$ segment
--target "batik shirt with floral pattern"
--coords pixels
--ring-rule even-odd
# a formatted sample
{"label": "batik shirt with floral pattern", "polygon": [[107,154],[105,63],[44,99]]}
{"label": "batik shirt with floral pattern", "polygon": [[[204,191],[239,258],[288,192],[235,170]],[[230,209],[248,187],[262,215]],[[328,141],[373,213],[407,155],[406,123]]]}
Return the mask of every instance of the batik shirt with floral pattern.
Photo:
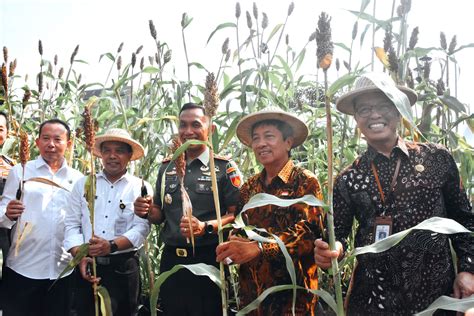
{"label": "batik shirt with floral pattern", "polygon": [[[389,158],[377,152],[371,147],[337,178],[334,193],[334,204],[336,235],[343,243],[350,232],[354,216],[358,220],[359,224],[354,244],[358,247],[374,243],[374,226],[376,217],[383,214],[392,218],[392,234],[412,227],[425,220],[434,216],[452,218],[472,231],[474,227],[474,215],[465,192],[462,188],[456,163],[447,150],[440,145],[405,142],[400,138],[397,145],[392,150]],[[358,264],[353,277],[353,286],[349,304],[349,315],[409,315],[424,310],[438,297],[451,294],[455,276],[449,245],[450,238],[459,260],[458,265],[459,271],[474,272],[474,238],[466,234],[460,234],[448,236],[428,231],[417,230],[412,232],[397,245],[385,252],[374,254],[366,254],[358,257]],[[393,190],[389,193],[398,158],[401,166]],[[374,175],[378,175],[385,198],[383,204]],[[376,172],[371,168],[373,162]]]}
{"label": "batik shirt with floral pattern", "polygon": [[[314,240],[320,236],[321,212],[319,208],[306,206],[304,203],[287,207],[267,206],[250,209],[242,214],[244,221],[259,228],[263,228],[279,237],[283,242],[293,260],[298,285],[312,289],[318,289],[317,268],[314,262],[313,255]],[[265,289],[278,285],[283,285],[292,283],[286,267],[284,256],[276,243],[263,243],[263,252],[260,256],[245,264],[240,265],[240,289],[241,305],[245,306],[258,297]],[[314,174],[302,168],[296,166],[290,159],[280,172],[272,181],[269,186],[265,185],[265,170],[249,179],[241,188],[241,208],[254,195],[260,193],[267,193],[283,199],[292,199],[301,197],[309,194],[321,199],[322,197],[319,183]],[[291,315],[292,298],[293,292],[289,290],[269,295],[251,315]],[[298,291],[296,301],[296,315],[312,315],[316,299],[312,294],[302,291]]]}

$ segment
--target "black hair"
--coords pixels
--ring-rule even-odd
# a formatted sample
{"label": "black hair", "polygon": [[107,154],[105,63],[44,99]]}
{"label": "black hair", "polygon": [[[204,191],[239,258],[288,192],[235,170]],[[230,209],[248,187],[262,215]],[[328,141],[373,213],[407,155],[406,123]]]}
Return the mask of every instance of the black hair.
{"label": "black hair", "polygon": [[6,112],[2,111],[0,111],[0,116],[3,116],[5,118],[7,131],[9,130],[9,123],[8,114],[7,116]]}
{"label": "black hair", "polygon": [[206,113],[205,109],[203,105],[190,102],[189,103],[185,103],[181,108],[179,112],[179,114],[180,116],[182,112],[186,110],[195,109],[201,109],[205,115]]}
{"label": "black hair", "polygon": [[103,149],[103,144],[107,142],[118,142],[122,143],[126,146],[127,150],[129,153],[133,153],[133,150],[131,145],[125,142],[117,140],[118,141],[111,140],[109,141],[104,141],[101,143],[100,144],[100,151],[104,150]]}
{"label": "black hair", "polygon": [[282,134],[284,140],[285,140],[289,137],[294,135],[293,129],[290,125],[283,121],[275,119],[267,119],[265,120],[259,121],[254,124],[253,125],[251,129],[251,135],[253,135],[254,130],[258,127],[262,126],[267,125],[275,126]]}
{"label": "black hair", "polygon": [[39,138],[41,135],[41,133],[44,126],[48,124],[60,124],[64,126],[67,131],[67,140],[70,140],[71,135],[71,131],[69,125],[65,122],[59,119],[56,118],[54,119],[47,120],[42,123],[41,124],[39,128]]}

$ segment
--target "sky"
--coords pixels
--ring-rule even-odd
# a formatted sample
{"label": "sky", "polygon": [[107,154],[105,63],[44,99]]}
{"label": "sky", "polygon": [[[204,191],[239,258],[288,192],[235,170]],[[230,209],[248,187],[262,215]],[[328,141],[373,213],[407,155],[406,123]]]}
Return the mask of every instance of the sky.
{"label": "sky", "polygon": [[[99,64],[99,55],[108,52],[115,53],[120,43],[124,42],[123,54],[124,61],[129,62],[131,55],[140,45],[144,45],[143,52],[146,57],[154,51],[154,43],[149,32],[148,20],[153,20],[157,30],[159,41],[168,43],[173,52],[172,62],[179,77],[185,80],[186,66],[180,24],[182,15],[185,11],[194,20],[186,30],[186,39],[190,60],[200,62],[211,71],[217,72],[220,58],[221,45],[226,37],[231,37],[230,47],[235,49],[234,34],[232,29],[220,30],[207,45],[208,36],[220,23],[235,22],[235,1],[223,0],[175,0],[171,1],[151,0],[126,1],[122,0],[0,0],[0,45],[8,47],[10,56],[18,60],[17,75],[29,74],[28,85],[35,86],[34,77],[39,70],[38,40],[42,40],[45,59],[53,60],[54,54],[58,55],[60,65],[67,66],[70,56],[76,45],[80,45],[77,58],[89,62],[78,68],[85,82],[104,82],[111,64],[104,58]],[[457,35],[458,46],[474,42],[474,33],[472,29],[472,13],[465,0],[440,1],[436,0],[413,0],[408,19],[410,30],[417,25],[420,29],[418,46],[424,47],[439,46],[439,32],[444,31],[449,42],[453,35]],[[295,8],[288,22],[287,32],[290,36],[290,44],[297,50],[301,49],[316,26],[321,11],[327,12],[332,18],[331,24],[333,41],[349,44],[355,16],[347,10],[359,10],[360,0],[334,0],[328,1],[306,0],[294,0]],[[457,97],[470,108],[474,98],[474,91],[471,87],[474,73],[474,48],[469,48],[455,54],[461,69],[458,84]],[[271,28],[285,19],[290,1],[276,0],[256,0],[259,13],[266,12],[269,18]],[[372,2],[376,1],[376,15],[378,19],[387,19],[391,14],[392,0],[373,0],[366,11],[372,13]],[[241,0],[242,15],[241,22],[245,26],[245,11],[252,12],[253,0]],[[347,59],[347,53],[336,47],[334,58]],[[371,50],[364,48],[359,58],[369,60]],[[205,73],[194,73],[204,81]],[[433,71],[438,68],[436,58],[433,62]],[[382,38],[378,38],[377,46],[382,46]],[[353,49],[360,50],[357,42]],[[315,73],[311,67],[307,73]],[[364,42],[369,43],[369,35]],[[333,76],[336,70],[330,69]]]}

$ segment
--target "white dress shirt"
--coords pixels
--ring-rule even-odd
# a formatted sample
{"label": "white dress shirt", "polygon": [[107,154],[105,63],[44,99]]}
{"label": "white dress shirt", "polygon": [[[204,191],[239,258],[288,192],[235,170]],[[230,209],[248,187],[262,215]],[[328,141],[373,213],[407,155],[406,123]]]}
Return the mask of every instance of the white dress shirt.
{"label": "white dress shirt", "polygon": [[[19,221],[21,228],[19,229],[16,221],[11,221],[6,215],[6,206],[12,200],[16,199],[16,193],[22,178],[23,170],[21,164],[14,166],[10,172],[5,185],[3,198],[0,204],[0,227],[12,228],[12,243],[7,260],[6,265],[17,273],[32,279],[56,279],[72,258],[63,246],[64,238],[64,220],[66,213],[66,207],[69,202],[71,193],[74,183],[82,177],[82,173],[68,166],[64,159],[61,168],[54,174],[49,166],[43,158],[39,157],[35,160],[26,163],[24,181],[39,176],[53,181],[67,190],[51,185],[34,181],[26,181],[24,188],[24,194],[22,198],[25,209]],[[26,223],[32,227],[31,231],[25,236],[18,249],[19,254],[15,255],[15,251],[18,235]]]}
{"label": "white dress shirt", "polygon": [[[150,225],[147,219],[140,218],[134,214],[134,208],[133,204],[136,199],[141,193],[142,180],[127,173],[112,184],[102,172],[97,174],[96,197],[94,210],[95,214],[95,235],[107,240],[111,240],[123,235],[132,243],[133,247],[119,252],[120,253],[138,249],[142,245],[150,230]],[[90,215],[84,192],[84,186],[87,176],[75,183],[65,221],[66,229],[64,245],[67,250],[80,245],[89,241],[92,235],[92,227],[90,221]],[[153,195],[152,187],[147,181],[145,183],[149,195]]]}

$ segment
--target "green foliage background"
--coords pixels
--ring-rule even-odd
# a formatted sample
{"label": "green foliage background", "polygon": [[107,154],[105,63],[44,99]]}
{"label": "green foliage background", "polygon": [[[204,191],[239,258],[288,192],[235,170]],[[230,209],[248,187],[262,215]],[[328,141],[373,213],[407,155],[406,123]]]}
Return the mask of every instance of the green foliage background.
{"label": "green foliage background", "polygon": [[[18,156],[19,128],[27,131],[33,143],[39,123],[46,119],[56,117],[66,120],[76,132],[75,144],[68,157],[72,166],[85,172],[89,169],[85,147],[81,137],[81,115],[86,101],[92,95],[98,95],[98,102],[92,110],[100,133],[111,126],[125,128],[146,147],[146,156],[131,167],[134,173],[154,184],[160,160],[169,154],[168,142],[177,131],[177,116],[180,106],[188,101],[201,102],[204,96],[205,65],[188,59],[186,38],[193,33],[193,19],[184,12],[181,22],[183,48],[187,62],[187,78],[171,76],[174,62],[171,48],[159,39],[153,21],[149,21],[150,39],[156,49],[153,55],[145,57],[140,46],[130,57],[122,54],[123,43],[114,51],[100,54],[101,63],[111,64],[105,82],[83,82],[76,66],[87,62],[79,59],[79,44],[66,65],[57,64],[57,56],[44,56],[41,40],[38,49],[41,62],[36,78],[36,86],[21,85],[21,77],[15,75],[16,61],[5,47],[0,90],[0,107],[11,115],[11,136],[3,148],[3,152],[14,157]],[[292,153],[294,159],[317,175],[325,190],[328,176],[333,176],[357,157],[365,148],[351,118],[336,111],[332,112],[334,135],[334,175],[328,175],[324,101],[325,96],[322,72],[316,64],[309,70],[304,62],[308,55],[316,53],[315,33],[311,34],[303,47],[291,47],[285,27],[293,22],[293,2],[289,5],[285,20],[270,26],[268,16],[256,7],[242,9],[238,3],[233,7],[229,2],[229,10],[235,10],[235,19],[219,25],[209,32],[208,43],[218,33],[228,36],[214,56],[221,61],[216,77],[219,87],[221,102],[220,110],[214,121],[217,127],[212,144],[216,152],[232,156],[246,177],[255,173],[260,168],[247,148],[238,142],[235,136],[236,123],[245,115],[269,106],[277,106],[304,118],[311,131],[306,142]],[[409,29],[406,23],[412,1],[401,1],[388,20],[380,20],[368,13],[376,1],[361,0],[360,10],[352,12],[354,17],[350,43],[334,42],[345,53],[333,57],[332,68],[336,68],[337,77],[329,86],[328,95],[333,106],[338,96],[348,90],[361,72],[383,67],[397,82],[414,88],[419,94],[419,102],[413,110],[417,130],[407,124],[401,127],[401,132],[408,138],[444,144],[451,150],[457,162],[466,189],[473,197],[474,148],[457,132],[461,122],[474,130],[474,117],[464,103],[452,95],[460,68],[456,60],[456,53],[463,49],[472,48],[474,44],[458,45],[455,37],[448,43],[444,34],[440,33],[440,42],[428,47],[417,47],[418,29]],[[151,270],[157,275],[160,249],[159,227],[155,227],[147,240],[148,258],[144,257],[142,270],[145,292],[147,292]],[[352,56],[354,43],[364,46],[364,54],[375,56],[370,64],[362,65]],[[385,41],[378,43],[371,42],[373,33],[385,33]],[[440,67],[441,76],[437,78],[430,77],[431,67]],[[443,53],[444,58],[434,59],[430,56],[434,51]],[[351,265],[346,265],[345,281],[350,274]],[[374,52],[375,47],[383,48],[378,58]],[[202,75],[202,80],[192,80],[196,74]],[[229,45],[231,36],[236,46]]]}

